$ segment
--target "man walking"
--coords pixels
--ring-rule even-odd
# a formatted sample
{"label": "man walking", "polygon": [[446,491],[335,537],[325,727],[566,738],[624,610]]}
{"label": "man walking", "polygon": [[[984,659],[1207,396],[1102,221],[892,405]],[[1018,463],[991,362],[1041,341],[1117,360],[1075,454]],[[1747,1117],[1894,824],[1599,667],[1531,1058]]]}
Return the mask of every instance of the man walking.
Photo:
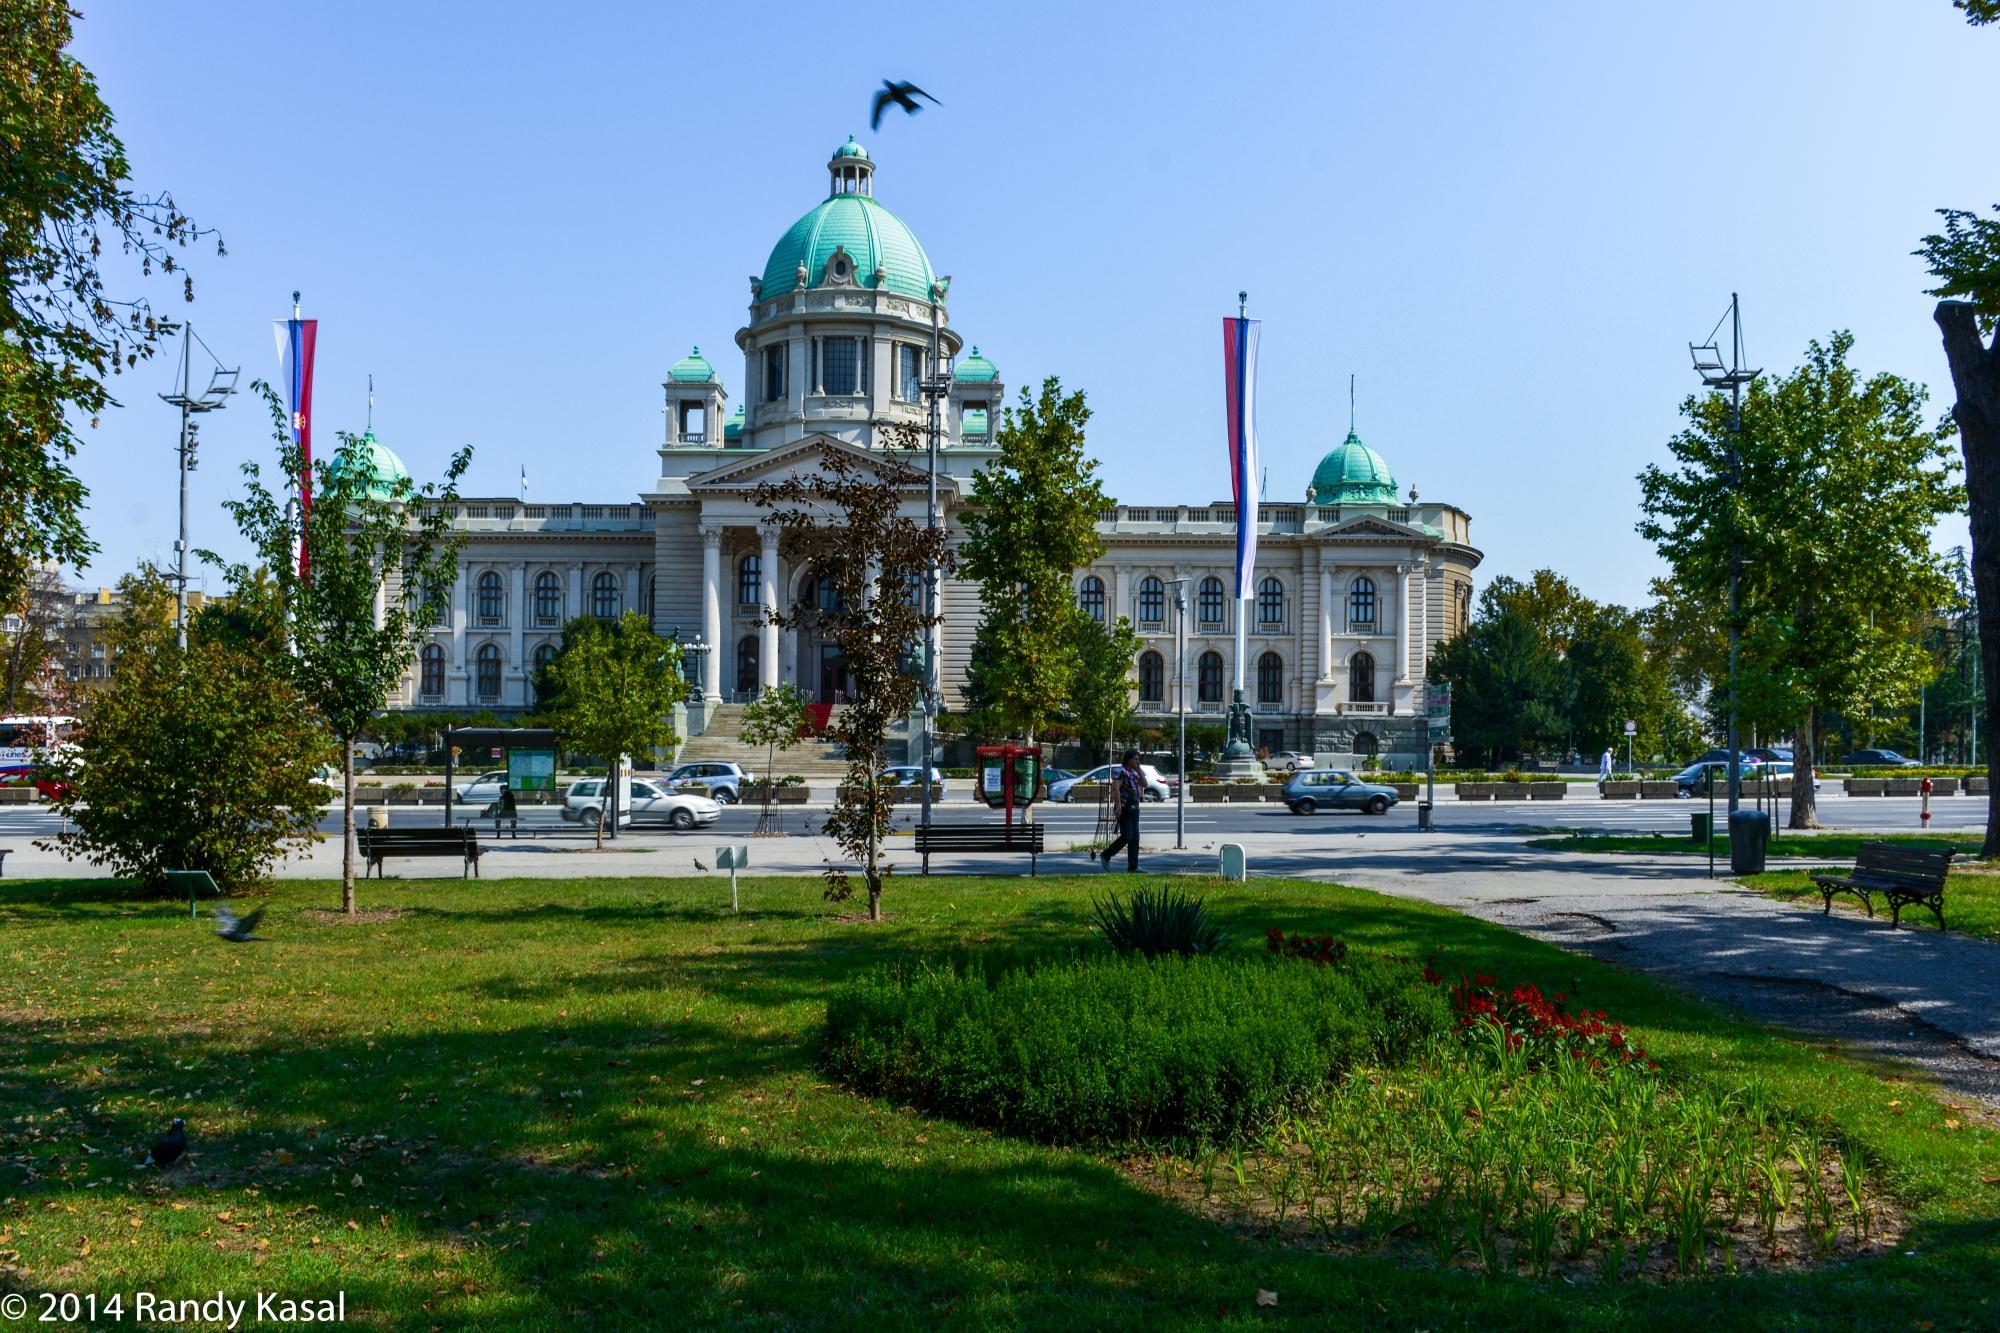
{"label": "man walking", "polygon": [[1601,756],[1599,769],[1598,780],[1600,784],[1609,781],[1613,772],[1614,758],[1614,751],[1608,746]]}
{"label": "man walking", "polygon": [[1108,871],[1114,854],[1122,848],[1127,852],[1127,872],[1137,872],[1139,867],[1139,828],[1140,808],[1144,793],[1144,782],[1140,769],[1138,751],[1128,749],[1123,755],[1120,767],[1114,770],[1114,808],[1120,836],[1101,853],[1102,862]]}

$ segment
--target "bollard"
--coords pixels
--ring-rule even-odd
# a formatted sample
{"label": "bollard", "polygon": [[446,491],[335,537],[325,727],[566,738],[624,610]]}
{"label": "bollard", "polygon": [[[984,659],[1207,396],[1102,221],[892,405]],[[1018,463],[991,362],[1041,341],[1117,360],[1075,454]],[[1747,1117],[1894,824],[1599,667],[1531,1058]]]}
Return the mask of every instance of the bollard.
{"label": "bollard", "polygon": [[1433,812],[1433,801],[1418,801],[1418,831],[1428,832],[1433,830],[1432,818]]}
{"label": "bollard", "polygon": [[1219,850],[1219,877],[1226,881],[1243,882],[1247,879],[1247,860],[1243,846],[1235,843],[1223,843]]}
{"label": "bollard", "polygon": [[1920,826],[1926,829],[1931,816],[1930,808],[1930,800],[1933,788],[1931,778],[1926,777],[1921,780],[1920,787],[1921,804],[1920,811]]}

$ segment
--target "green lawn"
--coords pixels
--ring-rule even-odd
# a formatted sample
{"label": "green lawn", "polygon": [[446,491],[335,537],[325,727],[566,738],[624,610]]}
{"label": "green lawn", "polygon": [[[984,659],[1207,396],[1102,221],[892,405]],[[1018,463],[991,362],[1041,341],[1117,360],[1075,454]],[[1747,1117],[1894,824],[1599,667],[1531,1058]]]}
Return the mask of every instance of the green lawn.
{"label": "green lawn", "polygon": [[[1164,1200],[1091,1153],[1038,1147],[851,1096],[814,1070],[813,1047],[828,983],[881,959],[961,946],[1033,950],[1082,941],[1094,879],[906,880],[890,885],[886,925],[841,922],[810,879],[748,880],[735,918],[722,881],[486,881],[442,879],[367,886],[363,906],[409,908],[398,918],[343,925],[309,910],[338,898],[328,884],[284,883],[270,901],[267,944],[227,947],[170,903],[123,903],[91,883],[0,881],[0,1291],[346,1294],[348,1321],[362,1328],[1162,1328],[1289,1321],[1312,1327],[1594,1327],[1992,1327],[2000,1315],[1991,1281],[2000,1236],[2000,1142],[1905,1082],[1888,1082],[1828,1051],[1732,1022],[1657,985],[1441,909],[1325,885],[1268,881],[1211,890],[1227,926],[1252,948],[1267,926],[1336,933],[1354,944],[1568,990],[1628,1021],[1676,1081],[1726,1090],[1758,1078],[1773,1101],[1839,1128],[1914,1219],[1900,1254],[1802,1273],[1602,1286],[1476,1276],[1268,1242]],[[187,1116],[196,1146],[173,1172],[134,1172],[129,1165],[172,1114]]]}
{"label": "green lawn", "polygon": [[[1993,872],[1990,862],[1977,867],[1954,866],[1948,878],[1944,902],[1945,917],[1948,929],[2000,941],[2000,876]],[[1820,910],[1825,906],[1819,889],[1811,883],[1811,875],[1824,870],[1802,869],[1777,871],[1740,878],[1739,882],[1777,899],[1803,902]],[[1935,930],[1935,918],[1921,905],[1904,908],[1901,923]],[[1837,894],[1833,900],[1834,909],[1865,913],[1863,903],[1852,894]],[[1877,896],[1876,915],[1886,921],[1889,912]]]}
{"label": "green lawn", "polygon": [[[1962,855],[1975,855],[1981,850],[1983,835],[1979,832],[1894,834],[1837,832],[1791,834],[1775,830],[1767,846],[1769,856],[1854,860],[1863,842],[1881,841],[1910,846],[1949,846]],[[1596,835],[1571,832],[1532,839],[1527,845],[1541,849],[1603,854],[1680,854],[1705,857],[1710,849],[1687,834]],[[1726,862],[1729,854],[1728,838],[1722,833],[1711,838],[1718,862]]]}

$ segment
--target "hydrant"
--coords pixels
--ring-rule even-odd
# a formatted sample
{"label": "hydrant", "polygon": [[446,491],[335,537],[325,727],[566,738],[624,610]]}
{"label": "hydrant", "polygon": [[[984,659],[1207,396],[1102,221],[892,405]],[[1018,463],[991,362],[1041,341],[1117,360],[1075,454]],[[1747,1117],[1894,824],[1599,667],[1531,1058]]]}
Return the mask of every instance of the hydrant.
{"label": "hydrant", "polygon": [[1930,799],[1932,791],[1932,779],[1926,776],[1920,783],[1921,806],[1920,823],[1926,829],[1931,816],[1930,807]]}

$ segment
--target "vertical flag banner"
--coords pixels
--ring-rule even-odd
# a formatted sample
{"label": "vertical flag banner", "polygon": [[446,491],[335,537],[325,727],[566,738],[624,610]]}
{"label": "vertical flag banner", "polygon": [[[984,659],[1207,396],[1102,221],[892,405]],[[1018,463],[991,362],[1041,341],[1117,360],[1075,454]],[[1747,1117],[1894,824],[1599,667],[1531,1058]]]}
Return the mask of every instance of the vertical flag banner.
{"label": "vertical flag banner", "polygon": [[[274,322],[283,384],[290,416],[291,429],[302,460],[300,487],[301,531],[310,512],[313,455],[311,441],[312,393],[317,321],[301,319],[296,306],[291,320]],[[308,574],[308,558],[302,541],[300,553],[300,575]]]}
{"label": "vertical flag banner", "polygon": [[1237,317],[1224,319],[1224,341],[1226,409],[1231,471],[1238,523],[1236,596],[1239,600],[1251,596],[1255,565],[1260,494],[1255,414],[1255,389],[1261,321]]}

